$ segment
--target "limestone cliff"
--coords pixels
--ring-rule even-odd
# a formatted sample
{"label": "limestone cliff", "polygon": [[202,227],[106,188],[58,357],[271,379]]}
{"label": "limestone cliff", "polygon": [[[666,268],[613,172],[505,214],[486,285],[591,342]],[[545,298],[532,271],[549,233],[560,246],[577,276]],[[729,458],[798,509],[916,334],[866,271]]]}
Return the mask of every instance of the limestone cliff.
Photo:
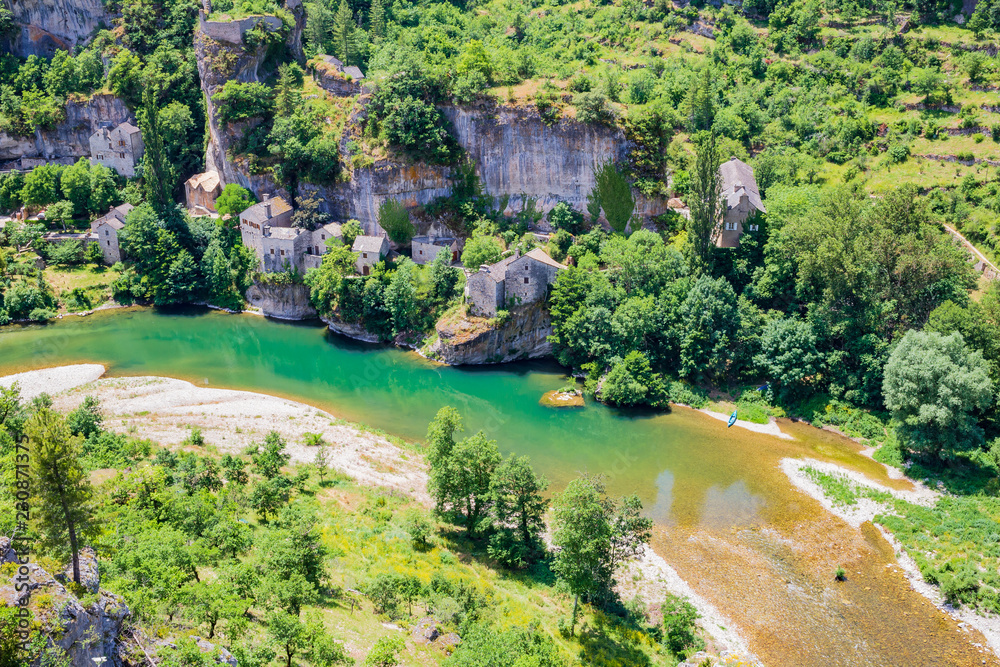
{"label": "limestone cliff", "polygon": [[251,306],[260,309],[265,316],[289,320],[299,320],[316,318],[317,314],[310,301],[309,288],[302,284],[282,285],[272,285],[256,283],[247,290],[246,297]]}
{"label": "limestone cliff", "polygon": [[120,98],[109,94],[95,94],[86,101],[67,101],[65,120],[52,128],[40,129],[31,137],[22,137],[0,133],[0,162],[22,158],[45,160],[73,159],[90,155],[89,138],[104,121],[116,125],[126,121],[135,122],[134,116]]}
{"label": "limestone cliff", "polygon": [[21,57],[32,55],[51,57],[57,49],[70,50],[85,41],[98,27],[111,25],[103,0],[18,0],[7,4],[19,29],[9,40],[8,47],[10,52]]}
{"label": "limestone cliff", "polygon": [[[72,667],[94,667],[94,658],[107,657],[104,667],[120,667],[124,664],[123,637],[124,625],[131,612],[120,597],[101,589],[97,561],[92,549],[84,548],[80,552],[81,579],[88,594],[79,599],[60,582],[67,581],[64,572],[54,576],[34,563],[27,564],[28,590],[17,591],[14,575],[0,584],[0,604],[17,605],[22,598],[30,596],[28,606],[50,640],[65,651]],[[0,538],[0,552],[8,559],[6,538]]]}
{"label": "limestone cliff", "polygon": [[551,354],[551,345],[546,338],[553,332],[550,316],[543,304],[536,304],[510,309],[508,319],[501,324],[491,324],[487,319],[459,314],[443,318],[437,325],[437,339],[424,352],[427,356],[451,365],[467,365],[503,363],[518,360],[540,358]]}

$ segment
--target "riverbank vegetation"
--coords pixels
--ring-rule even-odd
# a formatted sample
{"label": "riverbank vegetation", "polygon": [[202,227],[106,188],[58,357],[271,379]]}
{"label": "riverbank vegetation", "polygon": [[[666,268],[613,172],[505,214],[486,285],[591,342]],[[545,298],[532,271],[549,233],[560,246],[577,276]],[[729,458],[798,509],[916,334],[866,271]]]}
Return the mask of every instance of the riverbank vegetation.
{"label": "riverbank vegetation", "polygon": [[[0,469],[5,490],[15,488],[15,442],[24,442],[48,475],[61,473],[70,484],[34,485],[35,520],[18,538],[31,549],[32,561],[55,573],[92,545],[100,563],[101,587],[123,597],[132,614],[125,647],[139,656],[151,651],[169,667],[213,665],[219,648],[229,649],[242,665],[450,665],[536,664],[672,665],[704,644],[691,603],[672,596],[664,600],[622,599],[614,589],[617,566],[635,557],[648,539],[649,524],[636,498],[610,499],[596,478],[580,478],[553,500],[553,549],[543,542],[546,482],[535,475],[526,457],[502,458],[482,432],[460,440],[461,416],[445,407],[428,428],[427,453],[436,511],[398,493],[358,483],[325,467],[336,445],[311,437],[306,444],[316,454],[314,463],[291,464],[285,440],[273,432],[245,452],[223,454],[195,433],[180,447],[165,449],[137,434],[109,430],[97,402],[89,398],[67,415],[54,412],[47,396],[21,402],[16,388],[0,392]],[[52,633],[61,621],[51,611],[63,602],[58,591],[49,597],[32,595],[31,608],[39,633]],[[0,533],[10,535],[17,520],[12,493],[0,503]],[[65,593],[88,606],[96,596],[70,582]],[[197,648],[195,636],[206,639],[214,648]],[[71,525],[75,540],[64,539]]]}

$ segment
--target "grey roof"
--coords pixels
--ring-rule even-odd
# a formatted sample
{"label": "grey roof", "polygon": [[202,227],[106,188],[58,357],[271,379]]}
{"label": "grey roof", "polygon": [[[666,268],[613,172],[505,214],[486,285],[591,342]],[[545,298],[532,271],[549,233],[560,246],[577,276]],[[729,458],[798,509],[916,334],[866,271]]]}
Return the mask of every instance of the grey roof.
{"label": "grey roof", "polygon": [[375,252],[382,253],[386,242],[384,237],[359,235],[355,239],[352,248],[352,252]]}
{"label": "grey roof", "polygon": [[119,125],[114,129],[119,130],[129,135],[140,132],[139,128],[126,121]]}
{"label": "grey roof", "polygon": [[754,175],[752,167],[734,156],[723,164],[719,168],[722,190],[722,195],[725,199],[729,208],[738,205],[740,197],[739,190],[745,191],[752,206],[758,210],[764,212],[765,208],[762,202]]}
{"label": "grey roof", "polygon": [[489,273],[492,278],[498,282],[505,280],[507,272],[508,266],[515,261],[523,257],[529,258],[533,260],[560,269],[568,268],[554,260],[540,248],[535,248],[524,255],[512,255],[494,264],[489,266]]}
{"label": "grey roof", "polygon": [[363,74],[360,69],[356,66],[347,66],[342,69],[343,73],[349,76],[356,81],[361,80],[365,78]]}
{"label": "grey roof", "polygon": [[[269,220],[291,209],[291,207],[286,200],[280,197],[272,197],[264,201],[259,202],[249,207],[240,214],[241,219],[260,224],[264,224]],[[265,212],[269,204],[271,213],[269,217]]]}
{"label": "grey roof", "polygon": [[136,207],[128,203],[124,203],[111,209],[109,212],[94,222],[91,228],[95,228],[100,225],[106,224],[114,229],[119,230],[123,228],[125,219],[130,211]]}
{"label": "grey roof", "polygon": [[281,240],[293,240],[303,231],[301,228],[281,227],[269,227],[267,235],[271,238]]}
{"label": "grey roof", "polygon": [[343,63],[339,59],[332,55],[322,55],[318,57],[328,64],[338,68],[339,69],[343,68]]}

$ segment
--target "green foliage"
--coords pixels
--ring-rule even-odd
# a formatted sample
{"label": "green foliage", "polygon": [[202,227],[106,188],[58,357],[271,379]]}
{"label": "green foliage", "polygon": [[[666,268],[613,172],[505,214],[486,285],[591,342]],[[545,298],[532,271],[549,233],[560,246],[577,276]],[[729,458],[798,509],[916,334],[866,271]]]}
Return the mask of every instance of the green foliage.
{"label": "green foliage", "polygon": [[696,620],[700,617],[696,609],[689,601],[681,597],[668,593],[661,607],[664,634],[663,643],[673,656],[679,659],[683,659],[703,648],[705,642],[696,635]]}
{"label": "green foliage", "polygon": [[946,336],[940,334],[910,331],[901,339],[886,364],[883,390],[886,407],[891,411],[896,430],[903,444],[913,453],[926,457],[953,457],[957,452],[975,447],[983,441],[983,432],[972,413],[987,406],[993,399],[993,386],[981,353],[967,349],[960,334],[956,333]]}
{"label": "green foliage", "polygon": [[663,381],[659,374],[653,373],[648,359],[642,352],[632,351],[622,359],[613,364],[609,372],[602,382],[600,393],[601,400],[612,405],[623,406],[648,405],[665,408],[668,398],[667,391]]}
{"label": "green foliage", "polygon": [[367,656],[364,663],[365,667],[394,667],[400,664],[398,654],[403,650],[405,643],[402,638],[395,636],[385,636],[378,639],[372,649]]}
{"label": "green foliage", "polygon": [[237,216],[256,202],[255,198],[250,191],[235,183],[230,183],[225,186],[215,202],[217,212],[221,215],[230,215]]}
{"label": "green foliage", "polygon": [[566,664],[552,639],[546,635],[534,629],[518,627],[504,629],[494,628],[485,623],[476,623],[463,637],[463,641],[444,663],[448,667],[499,667],[503,665],[515,665],[521,667],[561,667]]}
{"label": "green foliage", "polygon": [[417,231],[411,222],[409,212],[404,205],[395,199],[386,198],[379,207],[377,215],[378,224],[392,241],[404,245],[410,242]]}
{"label": "green foliage", "polygon": [[477,235],[467,240],[461,256],[462,264],[469,269],[474,271],[483,265],[489,265],[500,261],[502,253],[501,245],[494,236]]}
{"label": "green foliage", "polygon": [[605,162],[595,169],[595,186],[592,195],[603,211],[605,217],[612,229],[619,234],[624,234],[635,210],[635,199],[628,181],[623,172],[611,162]]}
{"label": "green foliage", "polygon": [[230,123],[248,120],[265,116],[272,112],[274,102],[271,89],[263,84],[256,82],[243,83],[236,80],[228,80],[221,89],[213,95],[212,100],[215,104],[218,119],[223,123]]}

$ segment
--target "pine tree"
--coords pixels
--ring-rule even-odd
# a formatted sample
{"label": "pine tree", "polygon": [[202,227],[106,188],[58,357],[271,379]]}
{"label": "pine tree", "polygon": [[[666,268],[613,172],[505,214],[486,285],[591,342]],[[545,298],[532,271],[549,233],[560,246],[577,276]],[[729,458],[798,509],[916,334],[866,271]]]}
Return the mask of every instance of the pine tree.
{"label": "pine tree", "polygon": [[48,408],[42,408],[29,419],[26,428],[29,443],[34,481],[36,527],[44,545],[57,550],[64,549],[67,543],[72,556],[73,580],[80,584],[79,554],[79,540],[90,534],[90,516],[89,503],[92,492],[88,477],[79,462],[81,438],[72,435],[62,416]]}
{"label": "pine tree", "polygon": [[338,51],[338,55],[345,65],[349,66],[352,54],[352,42],[354,26],[354,22],[353,15],[346,0],[342,0],[334,18],[334,34],[333,36],[335,47]]}
{"label": "pine tree", "polygon": [[383,0],[372,0],[369,15],[369,32],[372,37],[373,41],[383,38],[385,36],[386,24],[385,10]]}
{"label": "pine tree", "polygon": [[164,145],[159,122],[158,99],[158,86],[148,82],[143,91],[143,109],[139,117],[139,124],[144,145],[144,188],[146,199],[158,213],[165,214],[170,207],[171,201],[172,181],[171,169],[166,160]]}

